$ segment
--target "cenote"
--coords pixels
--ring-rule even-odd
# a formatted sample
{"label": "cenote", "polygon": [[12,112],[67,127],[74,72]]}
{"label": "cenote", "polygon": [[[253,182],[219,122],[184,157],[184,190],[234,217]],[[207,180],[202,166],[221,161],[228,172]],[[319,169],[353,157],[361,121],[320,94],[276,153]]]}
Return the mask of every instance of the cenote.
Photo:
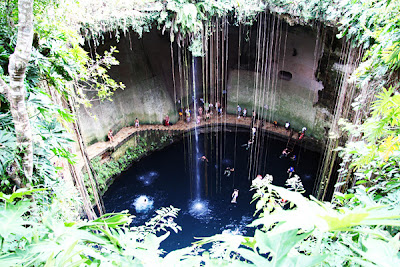
{"label": "cenote", "polygon": [[[306,191],[304,195],[309,195],[312,190],[320,159],[320,154],[297,145],[294,152],[297,156],[297,160],[293,161],[289,158],[280,158],[281,152],[286,146],[286,141],[277,139],[267,133],[256,132],[260,142],[258,147],[247,147],[247,142],[251,136],[249,129],[240,128],[236,130],[198,133],[198,140],[193,132],[189,133],[180,140],[161,150],[155,152],[136,163],[129,169],[121,174],[108,189],[103,198],[107,212],[118,212],[126,210],[135,215],[133,225],[141,225],[154,216],[157,209],[171,205],[181,209],[175,222],[182,227],[182,231],[170,235],[161,245],[164,250],[169,251],[187,246],[196,241],[195,237],[205,237],[220,233],[252,235],[255,230],[246,226],[253,220],[255,204],[251,202],[254,191],[250,191],[251,181],[258,174],[270,174],[274,177],[273,184],[283,186],[288,176],[287,169],[293,165],[295,173],[299,175]],[[231,196],[234,189],[240,189],[236,204],[231,204]],[[229,176],[225,172],[227,166],[234,169]],[[208,161],[200,158],[205,155]]]}

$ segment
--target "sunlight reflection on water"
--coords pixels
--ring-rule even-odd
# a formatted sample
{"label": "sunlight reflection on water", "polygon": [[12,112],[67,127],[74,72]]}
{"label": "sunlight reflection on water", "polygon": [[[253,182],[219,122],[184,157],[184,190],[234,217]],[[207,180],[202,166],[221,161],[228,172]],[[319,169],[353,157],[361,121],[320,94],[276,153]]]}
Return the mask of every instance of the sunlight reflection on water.
{"label": "sunlight reflection on water", "polygon": [[209,206],[209,202],[208,200],[196,199],[189,202],[189,214],[193,217],[197,219],[210,219],[211,210]]}

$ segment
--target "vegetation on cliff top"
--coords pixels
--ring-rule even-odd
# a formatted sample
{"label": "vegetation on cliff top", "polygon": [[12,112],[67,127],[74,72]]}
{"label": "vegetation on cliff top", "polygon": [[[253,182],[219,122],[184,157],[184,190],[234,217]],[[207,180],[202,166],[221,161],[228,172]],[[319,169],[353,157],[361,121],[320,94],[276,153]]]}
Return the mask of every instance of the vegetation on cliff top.
{"label": "vegetation on cliff top", "polygon": [[[280,266],[285,265],[308,266],[319,264],[338,266],[357,264],[367,266],[384,265],[399,266],[399,232],[400,172],[399,133],[400,104],[399,89],[400,43],[400,2],[387,0],[304,1],[279,0],[257,1],[190,1],[178,0],[142,2],[73,1],[40,0],[35,2],[27,0],[9,0],[0,2],[0,147],[0,200],[0,262],[2,266],[85,265],[205,265],[241,265]],[[91,60],[81,46],[85,35],[100,41],[102,34],[113,31],[116,36],[130,27],[140,33],[155,25],[163,31],[170,28],[171,39],[179,42],[187,37],[193,38],[202,28],[202,23],[213,17],[236,16],[237,23],[250,23],[265,7],[277,14],[290,15],[290,20],[307,22],[317,20],[334,22],[337,17],[341,35],[364,49],[364,56],[359,68],[354,72],[353,80],[360,89],[367,88],[368,97],[358,97],[352,106],[363,111],[363,117],[355,124],[344,122],[345,130],[357,138],[342,149],[344,161],[350,165],[342,170],[348,173],[354,185],[346,194],[337,194],[332,203],[324,203],[314,199],[307,200],[298,193],[272,186],[268,176],[254,186],[257,208],[260,213],[251,225],[259,227],[253,237],[218,235],[203,240],[194,246],[171,252],[163,257],[158,245],[168,236],[170,230],[178,231],[179,227],[174,222],[178,210],[172,207],[161,209],[151,221],[142,227],[132,229],[129,225],[133,217],[125,213],[109,214],[93,220],[80,220],[79,208],[85,196],[78,193],[67,179],[60,179],[60,168],[53,165],[51,158],[66,158],[71,165],[75,160],[70,149],[71,139],[64,127],[75,120],[69,105],[90,102],[81,91],[89,84],[99,98],[109,98],[113,90],[122,87],[107,76],[106,71],[109,66],[117,63],[109,53]],[[279,199],[287,199],[291,209],[282,209]],[[212,248],[206,252],[200,245],[213,242]]]}

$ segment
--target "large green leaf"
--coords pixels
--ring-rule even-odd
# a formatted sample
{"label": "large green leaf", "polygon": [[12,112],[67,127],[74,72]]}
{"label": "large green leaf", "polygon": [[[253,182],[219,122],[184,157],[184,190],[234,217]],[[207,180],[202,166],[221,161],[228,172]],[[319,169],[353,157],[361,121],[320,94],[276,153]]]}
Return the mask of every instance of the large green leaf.
{"label": "large green leaf", "polygon": [[26,188],[21,188],[14,192],[10,195],[0,192],[0,198],[8,203],[12,203],[16,198],[21,198],[28,195],[32,195],[35,192],[44,191],[48,189],[42,188],[36,188],[32,189]]}
{"label": "large green leaf", "polygon": [[11,238],[12,235],[27,235],[30,231],[29,226],[34,222],[24,219],[23,215],[28,212],[32,204],[29,200],[21,200],[14,204],[10,203],[0,208],[0,236],[7,241]]}
{"label": "large green leaf", "polygon": [[255,238],[257,242],[257,246],[259,249],[261,254],[271,253],[273,258],[273,262],[280,262],[300,240],[307,238],[311,233],[311,232],[308,233],[298,234],[299,231],[295,229],[283,232],[279,231],[279,227],[272,229],[272,231],[264,232],[257,229],[255,233]]}
{"label": "large green leaf", "polygon": [[287,266],[306,267],[310,267],[319,264],[326,259],[328,255],[322,255],[308,256],[297,253],[294,255],[289,255],[280,259],[277,263],[276,266]]}

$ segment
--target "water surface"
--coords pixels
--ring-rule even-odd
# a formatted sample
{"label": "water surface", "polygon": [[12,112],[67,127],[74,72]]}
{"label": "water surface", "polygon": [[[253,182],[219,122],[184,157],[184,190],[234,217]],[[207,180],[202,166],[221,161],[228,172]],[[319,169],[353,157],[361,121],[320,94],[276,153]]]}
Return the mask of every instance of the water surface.
{"label": "water surface", "polygon": [[[271,174],[274,178],[273,184],[284,186],[285,182],[288,177],[287,171],[290,166],[294,167],[296,172],[301,178],[306,190],[306,195],[311,193],[319,162],[319,154],[296,147],[294,151],[297,156],[297,160],[293,161],[288,158],[279,158],[287,142],[276,140],[267,135],[261,134],[255,138],[254,146],[247,149],[247,142],[251,137],[251,132],[217,132],[198,135],[198,154],[194,144],[196,139],[192,136],[185,137],[182,141],[175,143],[164,149],[156,152],[136,163],[115,180],[103,197],[107,212],[121,211],[127,209],[136,216],[133,223],[139,226],[154,216],[157,209],[171,205],[181,209],[178,218],[174,220],[182,227],[182,231],[177,234],[173,233],[160,245],[164,250],[169,251],[187,246],[197,240],[193,237],[203,237],[225,232],[248,235],[253,234],[253,229],[246,227],[252,220],[256,204],[250,204],[253,192],[249,191],[252,179],[258,174]],[[231,204],[231,196],[234,189],[239,189],[239,196],[236,204]],[[224,175],[226,167],[235,168],[230,176]],[[208,162],[199,159],[203,154],[207,157]],[[200,178],[200,193],[198,190],[197,177]],[[198,166],[198,176],[194,169]]]}

